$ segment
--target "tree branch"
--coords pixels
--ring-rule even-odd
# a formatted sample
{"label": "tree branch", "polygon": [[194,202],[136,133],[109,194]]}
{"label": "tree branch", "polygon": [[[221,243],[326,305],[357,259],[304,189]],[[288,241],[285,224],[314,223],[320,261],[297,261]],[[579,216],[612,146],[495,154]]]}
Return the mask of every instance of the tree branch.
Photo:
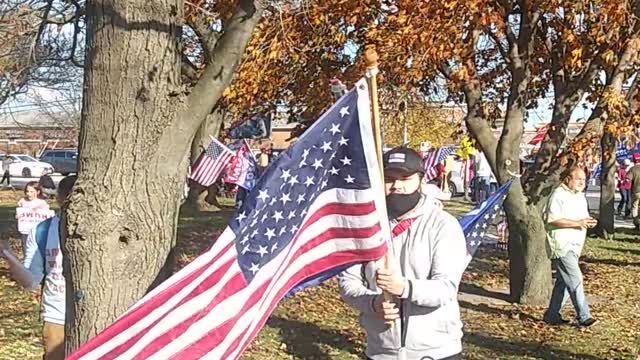
{"label": "tree branch", "polygon": [[505,62],[509,63],[509,57],[507,53],[507,50],[503,47],[502,43],[498,37],[493,31],[489,30],[487,33],[494,43]]}
{"label": "tree branch", "polygon": [[208,21],[206,17],[197,17],[194,21],[190,21],[189,25],[193,30],[200,40],[201,45],[203,49],[204,63],[208,65],[211,61],[213,52],[215,51],[216,45],[220,36],[220,34],[212,30]]}
{"label": "tree branch", "polygon": [[198,79],[198,70],[196,66],[188,59],[188,57],[183,54],[182,56],[181,67],[181,73],[191,84],[195,83]]}
{"label": "tree branch", "polygon": [[185,112],[179,116],[169,129],[167,135],[171,137],[179,136],[184,142],[188,142],[193,136],[202,122],[211,111],[222,95],[231,80],[236,68],[240,61],[255,27],[259,21],[266,5],[261,1],[241,0],[236,8],[216,46],[210,53],[210,61],[191,93],[186,100]]}
{"label": "tree branch", "polygon": [[[581,149],[588,146],[603,136],[604,128],[607,119],[606,102],[603,96],[601,96],[590,116],[579,133],[572,141],[565,151],[556,159],[548,164],[548,169],[535,170],[535,178],[532,178],[531,186],[528,192],[531,199],[547,194],[559,181],[563,171],[580,160],[571,150],[576,149]],[[638,42],[640,39],[636,36],[628,42],[616,66],[607,78],[605,88],[615,91],[622,91],[622,87],[625,81],[625,75],[628,69],[634,62],[638,52]],[[579,88],[575,90],[577,94],[583,94],[587,90],[583,88]],[[578,99],[572,99],[575,108],[581,97],[580,95]],[[547,141],[548,134],[543,143],[543,147],[548,146]],[[632,84],[632,88],[635,89],[636,78]],[[550,156],[557,158],[555,151]],[[633,96],[629,91],[626,98]],[[540,167],[536,162],[536,168]]]}
{"label": "tree branch", "polygon": [[626,102],[630,102],[632,101],[635,94],[638,89],[638,85],[640,74],[639,72],[635,72],[634,78],[629,88],[625,97]]}

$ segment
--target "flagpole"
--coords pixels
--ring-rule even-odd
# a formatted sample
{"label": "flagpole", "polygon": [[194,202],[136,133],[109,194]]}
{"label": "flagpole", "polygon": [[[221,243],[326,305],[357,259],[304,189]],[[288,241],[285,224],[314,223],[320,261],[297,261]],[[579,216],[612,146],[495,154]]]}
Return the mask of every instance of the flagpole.
{"label": "flagpole", "polygon": [[382,166],[382,148],[381,131],[379,110],[378,101],[377,81],[378,65],[378,56],[373,46],[367,46],[364,55],[367,68],[366,69],[366,75],[369,88],[372,117],[372,125],[374,136],[374,140],[379,166],[379,175],[382,180],[384,180],[384,176]]}
{"label": "flagpole", "polygon": [[[383,166],[382,141],[378,100],[377,82],[378,64],[378,56],[373,46],[367,46],[364,53],[366,66],[366,76],[368,84],[371,105],[372,125],[374,140],[378,162],[378,170],[381,181],[384,185],[384,173]],[[387,269],[391,269],[391,260],[388,250],[383,259],[383,268]],[[394,300],[391,294],[385,291],[383,294],[384,302],[390,302]],[[388,325],[393,326],[393,322]]]}

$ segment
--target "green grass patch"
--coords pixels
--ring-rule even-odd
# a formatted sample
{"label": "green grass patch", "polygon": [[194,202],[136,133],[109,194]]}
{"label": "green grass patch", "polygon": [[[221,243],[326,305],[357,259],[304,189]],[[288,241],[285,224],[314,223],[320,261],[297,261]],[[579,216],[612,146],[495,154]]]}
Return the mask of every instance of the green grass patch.
{"label": "green grass patch", "polygon": [[[640,343],[640,238],[629,231],[616,235],[615,240],[588,239],[581,262],[584,271],[586,292],[595,300],[591,307],[592,313],[600,322],[588,329],[581,329],[571,326],[553,327],[545,325],[541,320],[545,308],[491,302],[475,304],[461,300],[461,308],[464,325],[464,359],[638,359]],[[242,358],[259,360],[300,359],[361,359],[366,344],[355,313],[340,300],[335,279],[324,284],[304,291],[282,301],[258,336],[244,353]],[[0,359],[41,359],[41,325],[38,315],[38,297],[21,289],[9,278],[5,262],[0,262],[0,292],[3,302],[0,312]],[[226,225],[232,211],[201,212],[185,210],[181,213],[178,234],[178,259],[181,267],[210,247]],[[502,249],[482,248],[464,275],[464,287],[479,289],[503,289],[508,287],[508,271],[506,251]],[[13,216],[14,201],[2,201],[0,205],[0,226],[8,229],[13,244],[18,245]],[[447,204],[447,210],[458,216],[470,210],[471,206],[455,199]],[[573,309],[567,305],[564,316],[568,319],[573,318]]]}

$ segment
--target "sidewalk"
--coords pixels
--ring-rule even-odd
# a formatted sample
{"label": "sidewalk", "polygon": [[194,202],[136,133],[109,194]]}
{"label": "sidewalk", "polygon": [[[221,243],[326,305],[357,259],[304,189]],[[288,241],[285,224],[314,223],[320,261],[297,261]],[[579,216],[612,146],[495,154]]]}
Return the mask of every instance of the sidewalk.
{"label": "sidewalk", "polygon": [[[599,205],[600,193],[599,189],[595,190],[591,190],[586,193],[587,198],[590,211],[592,214],[598,212]],[[635,228],[631,219],[624,219],[623,217],[615,216],[615,226],[619,228]],[[615,198],[615,207],[617,204],[620,200],[620,195],[616,191]]]}

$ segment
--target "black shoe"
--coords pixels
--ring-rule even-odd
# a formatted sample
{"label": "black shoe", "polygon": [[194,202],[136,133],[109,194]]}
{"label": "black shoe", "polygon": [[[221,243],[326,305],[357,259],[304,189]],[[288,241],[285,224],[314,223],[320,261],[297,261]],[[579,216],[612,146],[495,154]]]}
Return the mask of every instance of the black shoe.
{"label": "black shoe", "polygon": [[589,327],[598,321],[592,318],[588,318],[587,320],[580,322],[578,322],[578,326],[581,327]]}
{"label": "black shoe", "polygon": [[544,322],[549,325],[565,325],[569,323],[571,321],[560,318],[557,320],[555,320],[543,319]]}

